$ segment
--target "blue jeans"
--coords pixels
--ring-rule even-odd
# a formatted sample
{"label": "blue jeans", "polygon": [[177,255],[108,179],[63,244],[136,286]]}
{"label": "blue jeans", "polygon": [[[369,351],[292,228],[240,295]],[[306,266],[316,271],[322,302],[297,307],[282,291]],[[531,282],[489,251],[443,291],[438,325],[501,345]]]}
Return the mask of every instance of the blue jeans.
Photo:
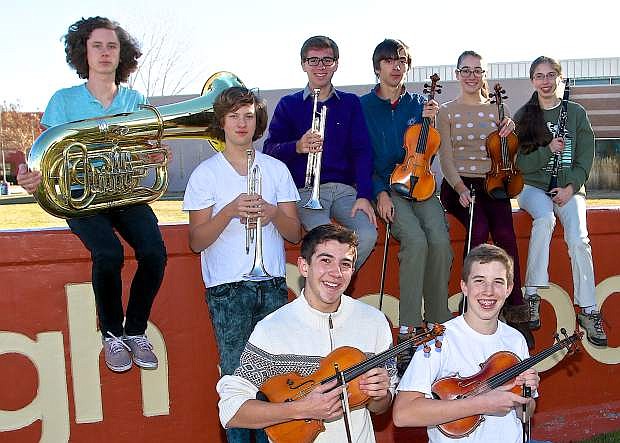
{"label": "blue jeans", "polygon": [[[288,302],[288,292],[285,278],[278,277],[270,280],[259,282],[242,281],[224,284],[209,288],[206,295],[206,299],[209,309],[217,343],[220,360],[221,375],[231,375],[239,365],[241,354],[256,324],[266,316]],[[230,428],[226,430],[228,443],[235,443],[250,442],[251,429]],[[262,430],[255,430],[255,441],[259,443],[267,442],[266,436]]]}
{"label": "blue jeans", "polygon": [[[166,250],[158,225],[158,221],[150,206],[143,204],[123,208],[106,210],[90,216],[66,220],[69,227],[80,239],[91,254],[92,264],[92,284],[96,302],[101,332],[105,337],[108,331],[116,336],[144,334],[154,299],[161,285],[167,260]],[[123,318],[121,270],[124,263],[124,249],[115,231],[134,249],[138,267],[131,284],[129,301],[127,306],[125,326],[123,328]]]}

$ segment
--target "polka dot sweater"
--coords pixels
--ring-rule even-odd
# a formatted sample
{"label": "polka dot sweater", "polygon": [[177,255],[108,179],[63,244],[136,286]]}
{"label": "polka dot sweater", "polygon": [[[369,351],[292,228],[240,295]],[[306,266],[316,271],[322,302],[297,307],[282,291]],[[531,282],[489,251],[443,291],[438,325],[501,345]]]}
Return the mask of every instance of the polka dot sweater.
{"label": "polka dot sweater", "polygon": [[[475,105],[461,104],[454,100],[441,105],[438,117],[438,129],[441,135],[440,158],[442,172],[445,178],[452,187],[461,181],[460,177],[484,177],[490,168],[491,162],[487,155],[485,144],[488,135],[497,129],[498,114],[496,105],[490,103]],[[505,115],[509,115],[505,107]]]}

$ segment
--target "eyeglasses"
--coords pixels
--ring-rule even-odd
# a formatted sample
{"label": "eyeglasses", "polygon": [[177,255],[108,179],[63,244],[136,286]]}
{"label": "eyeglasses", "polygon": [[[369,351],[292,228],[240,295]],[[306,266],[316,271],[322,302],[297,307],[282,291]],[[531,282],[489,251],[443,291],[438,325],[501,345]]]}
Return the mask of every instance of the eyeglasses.
{"label": "eyeglasses", "polygon": [[460,73],[462,77],[470,77],[473,75],[472,74],[476,77],[480,78],[486,71],[479,67],[473,68],[467,67],[463,67],[455,70]]}
{"label": "eyeglasses", "polygon": [[310,66],[318,66],[320,62],[322,64],[326,67],[330,67],[334,65],[337,60],[336,58],[332,57],[321,57],[323,58],[315,57],[307,57],[304,61]]}
{"label": "eyeglasses", "polygon": [[542,81],[546,79],[551,80],[549,81],[554,81],[559,75],[557,72],[553,71],[545,74],[541,73],[536,73],[533,77],[534,80],[538,81]]}
{"label": "eyeglasses", "polygon": [[399,65],[404,66],[408,65],[408,59],[405,57],[393,58],[395,57],[387,57],[382,59],[388,66]]}

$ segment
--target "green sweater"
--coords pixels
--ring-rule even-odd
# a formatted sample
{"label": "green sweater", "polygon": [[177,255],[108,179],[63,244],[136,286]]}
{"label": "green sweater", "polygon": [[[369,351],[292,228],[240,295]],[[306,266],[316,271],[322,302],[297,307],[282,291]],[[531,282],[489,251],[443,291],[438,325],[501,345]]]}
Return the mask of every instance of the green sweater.
{"label": "green sweater", "polygon": [[[592,166],[594,155],[594,134],[585,110],[582,106],[574,102],[568,101],[567,129],[568,133],[562,153],[558,177],[558,187],[566,187],[569,183],[573,186],[575,193],[585,194],[584,185],[588,178]],[[526,184],[537,187],[546,191],[551,178],[551,169],[553,162],[553,155],[548,146],[541,146],[527,154],[519,150],[517,158],[517,165],[523,175]],[[556,126],[560,111],[560,105],[551,109],[543,111],[544,118],[551,133],[553,134]],[[519,120],[523,112],[523,107],[515,115],[515,120]]]}

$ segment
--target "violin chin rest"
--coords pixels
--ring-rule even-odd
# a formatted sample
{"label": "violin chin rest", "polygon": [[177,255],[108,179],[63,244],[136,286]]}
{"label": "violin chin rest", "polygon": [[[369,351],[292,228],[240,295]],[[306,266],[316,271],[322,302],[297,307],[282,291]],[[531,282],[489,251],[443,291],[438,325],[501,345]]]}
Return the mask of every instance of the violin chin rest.
{"label": "violin chin rest", "polygon": [[269,402],[269,400],[267,396],[261,391],[258,391],[256,394],[256,400],[262,401]]}
{"label": "violin chin rest", "polygon": [[409,190],[406,186],[401,183],[394,183],[391,185],[391,189],[403,197],[411,200],[411,196],[409,194]]}
{"label": "violin chin rest", "polygon": [[491,190],[492,191],[488,194],[494,199],[499,200],[503,200],[508,199],[508,196],[506,192],[503,188],[498,188]]}

